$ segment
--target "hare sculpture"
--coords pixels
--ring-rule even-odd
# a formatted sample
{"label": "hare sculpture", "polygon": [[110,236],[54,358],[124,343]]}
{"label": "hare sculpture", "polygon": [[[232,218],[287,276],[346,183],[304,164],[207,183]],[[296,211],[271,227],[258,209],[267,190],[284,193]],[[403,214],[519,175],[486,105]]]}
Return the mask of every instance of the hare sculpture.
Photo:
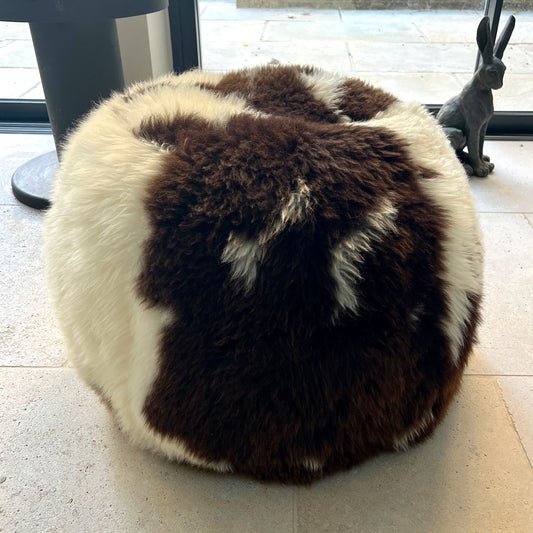
{"label": "hare sculpture", "polygon": [[[482,63],[476,71],[473,77],[465,86],[460,94],[452,98],[445,103],[437,115],[437,119],[442,125],[450,141],[465,169],[468,174],[483,177],[487,176],[494,168],[494,164],[490,162],[490,158],[483,154],[484,140],[488,124],[494,112],[492,89],[501,89],[506,68],[501,60],[515,25],[515,17],[511,15],[495,46],[492,39],[489,16],[482,18],[477,31],[477,42],[482,58]],[[463,152],[466,146],[468,153]]]}
{"label": "hare sculpture", "polygon": [[402,101],[361,81],[330,74],[311,67],[267,66],[223,74],[190,72],[137,85],[100,104],[74,130],[65,147],[45,228],[47,277],[57,317],[72,362],[78,372],[110,408],[121,428],[136,444],[193,465],[280,482],[307,483],[386,451],[403,450],[424,440],[441,421],[457,389],[475,337],[482,287],[483,256],[480,232],[465,173],[439,124],[422,106]]}

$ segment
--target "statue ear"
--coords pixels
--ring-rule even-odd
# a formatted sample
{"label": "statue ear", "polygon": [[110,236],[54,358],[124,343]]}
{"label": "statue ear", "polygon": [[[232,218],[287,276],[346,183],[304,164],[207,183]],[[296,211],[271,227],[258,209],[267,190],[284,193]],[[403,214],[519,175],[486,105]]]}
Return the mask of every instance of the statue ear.
{"label": "statue ear", "polygon": [[493,43],[490,28],[490,20],[488,16],[482,18],[479,24],[477,32],[477,43],[484,63],[490,63],[493,58]]}
{"label": "statue ear", "polygon": [[496,43],[494,53],[495,57],[501,59],[504,51],[508,43],[512,33],[515,26],[515,16],[511,15],[506,24],[499,38]]}

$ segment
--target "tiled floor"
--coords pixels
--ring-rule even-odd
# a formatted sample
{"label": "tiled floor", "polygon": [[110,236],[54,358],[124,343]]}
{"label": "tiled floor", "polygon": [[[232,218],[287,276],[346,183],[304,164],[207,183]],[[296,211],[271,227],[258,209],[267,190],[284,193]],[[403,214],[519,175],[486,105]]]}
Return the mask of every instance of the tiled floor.
{"label": "tiled floor", "polygon": [[[393,10],[367,11],[289,9],[237,9],[234,0],[199,0],[199,9],[203,66],[207,70],[226,70],[270,62],[311,64],[339,72],[354,74],[373,83],[377,83],[402,98],[430,104],[439,104],[458,93],[473,71],[477,49],[475,42],[476,31],[482,12],[472,10],[452,11],[448,10],[430,11]],[[0,22],[0,98],[43,98],[35,57],[27,24]],[[495,93],[495,107],[500,110],[533,110],[533,12],[516,12],[517,24],[504,58],[508,68],[503,88]],[[507,12],[502,15],[502,23],[509,17]]]}
{"label": "tiled floor", "polygon": [[486,292],[480,340],[465,377],[461,392],[444,422],[428,442],[408,452],[381,456],[351,471],[334,476],[306,488],[262,484],[232,476],[218,475],[175,464],[131,446],[114,426],[108,412],[70,369],[47,302],[41,255],[42,215],[15,202],[8,185],[13,169],[28,159],[54,147],[50,135],[0,135],[0,376],[0,531],[11,533],[43,532],[184,533],[266,532],[285,533],[359,532],[367,533],[525,533],[533,530],[533,215],[533,142],[488,142],[486,149],[496,164],[496,171],[486,179],[471,179],[471,185],[478,207],[486,245]]}

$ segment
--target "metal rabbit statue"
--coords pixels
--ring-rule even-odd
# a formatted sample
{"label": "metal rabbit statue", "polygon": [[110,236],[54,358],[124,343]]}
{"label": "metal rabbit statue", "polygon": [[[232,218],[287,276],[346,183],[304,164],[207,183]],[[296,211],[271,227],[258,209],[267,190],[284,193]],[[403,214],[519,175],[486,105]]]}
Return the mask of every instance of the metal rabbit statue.
{"label": "metal rabbit statue", "polygon": [[[515,25],[515,17],[511,15],[494,48],[491,34],[489,17],[484,17],[480,22],[477,32],[477,43],[482,56],[482,62],[472,78],[465,86],[460,94],[447,101],[436,116],[468,174],[483,177],[487,176],[494,168],[494,164],[490,162],[490,158],[483,154],[484,139],[488,123],[494,113],[492,89],[501,89],[506,68],[501,59]],[[463,151],[467,146],[468,154]]]}

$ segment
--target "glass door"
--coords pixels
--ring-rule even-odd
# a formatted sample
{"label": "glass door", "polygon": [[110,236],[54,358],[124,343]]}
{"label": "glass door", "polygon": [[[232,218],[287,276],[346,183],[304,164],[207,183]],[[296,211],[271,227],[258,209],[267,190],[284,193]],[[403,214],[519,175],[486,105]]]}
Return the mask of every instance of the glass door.
{"label": "glass door", "polygon": [[[315,0],[307,2],[312,8],[295,7],[303,3],[278,0],[198,0],[203,69],[221,71],[260,64],[310,64],[363,79],[388,90],[402,99],[429,104],[441,104],[459,91],[472,76],[477,55],[476,30],[484,12],[484,0],[472,2],[457,0],[433,0],[404,3],[412,7],[403,9],[383,9],[391,3],[380,0]],[[519,0],[512,5],[518,5],[516,27],[503,58],[507,68],[503,89],[494,92],[495,109],[505,111],[533,111],[533,0]],[[511,12],[502,12],[501,29]]]}

